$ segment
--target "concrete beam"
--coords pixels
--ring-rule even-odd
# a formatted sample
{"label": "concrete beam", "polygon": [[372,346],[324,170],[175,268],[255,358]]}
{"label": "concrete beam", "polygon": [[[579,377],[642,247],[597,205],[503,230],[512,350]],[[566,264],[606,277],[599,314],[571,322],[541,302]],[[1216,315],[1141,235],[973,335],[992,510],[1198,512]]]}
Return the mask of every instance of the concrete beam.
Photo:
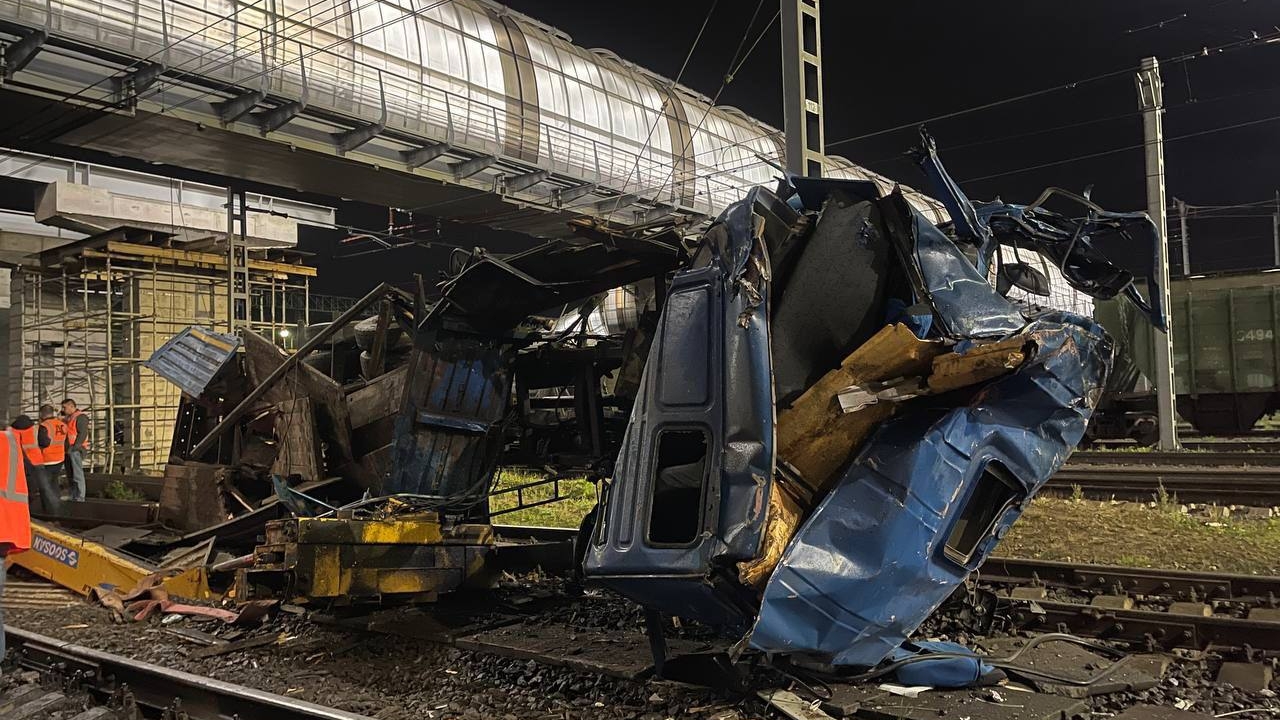
{"label": "concrete beam", "polygon": [[594,183],[587,183],[566,188],[557,189],[554,193],[555,204],[559,207],[577,200],[595,191],[598,186]]}
{"label": "concrete beam", "polygon": [[440,157],[452,149],[451,145],[445,142],[441,142],[413,150],[401,151],[400,156],[409,169],[414,169],[426,164]]}
{"label": "concrete beam", "polygon": [[482,156],[469,160],[452,164],[449,166],[454,176],[455,180],[460,180],[473,176],[494,165],[497,161],[496,156]]}
{"label": "concrete beam", "polygon": [[29,263],[38,264],[40,254],[44,251],[53,249],[72,242],[82,235],[78,233],[70,233],[71,236],[59,238],[46,235],[11,231],[0,229],[0,263],[25,264]]}
{"label": "concrete beam", "polygon": [[529,188],[543,181],[550,176],[549,171],[543,170],[539,170],[531,172],[507,177],[504,182],[506,192],[518,192]]}
{"label": "concrete beam", "polygon": [[[35,219],[45,224],[87,233],[123,226],[129,226],[176,234],[179,243],[196,241],[211,236],[222,236],[226,234],[227,219],[226,210],[173,202],[167,200],[126,195],[101,188],[69,182],[50,183],[38,196]],[[249,213],[247,218],[246,239],[251,247],[288,247],[296,245],[298,220],[265,213]]]}
{"label": "concrete beam", "polygon": [[385,128],[381,122],[376,124],[368,125],[337,133],[331,133],[335,147],[340,154],[344,154],[361,146],[375,138]]}
{"label": "concrete beam", "polygon": [[266,97],[262,91],[251,91],[224,101],[212,102],[213,108],[222,123],[229,124],[238,120],[252,109]]}
{"label": "concrete beam", "polygon": [[16,41],[7,45],[3,49],[3,76],[6,80],[22,69],[31,61],[48,39],[48,34],[43,30],[32,30]]}

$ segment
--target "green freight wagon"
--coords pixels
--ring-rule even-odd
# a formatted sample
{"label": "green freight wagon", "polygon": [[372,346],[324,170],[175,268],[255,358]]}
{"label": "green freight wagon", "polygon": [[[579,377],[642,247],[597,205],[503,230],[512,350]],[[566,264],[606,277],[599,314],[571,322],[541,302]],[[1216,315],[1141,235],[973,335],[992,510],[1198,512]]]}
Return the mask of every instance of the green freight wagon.
{"label": "green freight wagon", "polygon": [[[1265,271],[1174,279],[1170,285],[1176,403],[1178,414],[1200,432],[1209,435],[1234,435],[1250,431],[1262,417],[1280,408],[1280,272]],[[1155,403],[1153,393],[1138,388],[1149,387],[1138,375],[1150,377],[1155,366],[1152,329],[1132,312],[1132,307],[1112,300],[1095,305],[1095,318],[1117,339],[1118,355],[1112,384],[1094,428],[1094,437],[1130,436],[1149,440],[1154,429]]]}

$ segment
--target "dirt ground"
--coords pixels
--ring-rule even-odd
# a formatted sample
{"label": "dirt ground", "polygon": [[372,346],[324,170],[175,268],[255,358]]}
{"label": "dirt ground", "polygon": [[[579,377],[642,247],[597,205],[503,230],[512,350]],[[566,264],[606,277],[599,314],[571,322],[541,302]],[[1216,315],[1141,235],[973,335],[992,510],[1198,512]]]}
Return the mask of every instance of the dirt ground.
{"label": "dirt ground", "polygon": [[1212,520],[1187,514],[1176,503],[1137,503],[1042,497],[1035,500],[997,548],[997,554],[1024,558],[1135,566],[1275,575],[1280,574],[1280,518]]}

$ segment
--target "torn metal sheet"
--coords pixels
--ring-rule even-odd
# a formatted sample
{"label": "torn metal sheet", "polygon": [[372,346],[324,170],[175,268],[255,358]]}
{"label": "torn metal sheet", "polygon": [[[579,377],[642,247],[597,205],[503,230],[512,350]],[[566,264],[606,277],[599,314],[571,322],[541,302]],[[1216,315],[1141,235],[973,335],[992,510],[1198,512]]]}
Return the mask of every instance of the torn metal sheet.
{"label": "torn metal sheet", "polygon": [[477,504],[487,495],[503,445],[502,431],[510,388],[510,372],[502,341],[453,335],[428,329],[422,332],[410,359],[404,403],[396,420],[392,470],[381,489],[384,494],[410,493],[436,499],[442,507],[463,508]]}
{"label": "torn metal sheet", "polygon": [[[1048,188],[1030,205],[1016,205],[997,201],[973,205],[942,166],[933,138],[922,129],[922,143],[916,158],[930,180],[934,191],[948,209],[958,239],[978,246],[976,269],[985,277],[1002,246],[1035,250],[1052,259],[1072,287],[1095,298],[1104,300],[1123,295],[1147,316],[1153,327],[1163,331],[1168,328],[1167,309],[1161,306],[1161,294],[1155,280],[1160,239],[1158,229],[1145,212],[1120,213],[1108,211],[1090,200],[1087,191],[1083,196],[1058,188]],[[1133,274],[1114,265],[1095,247],[1111,238],[1122,239],[1148,249],[1150,261],[1145,269],[1147,292],[1145,297],[1135,287]],[[1044,205],[1053,198],[1063,199],[1080,208],[1079,213],[1068,217],[1045,209]]]}
{"label": "torn metal sheet", "polygon": [[204,327],[192,326],[184,329],[157,349],[143,365],[149,369],[178,386],[187,396],[199,397],[218,373],[234,358],[241,343],[240,338],[234,335],[221,334]]}

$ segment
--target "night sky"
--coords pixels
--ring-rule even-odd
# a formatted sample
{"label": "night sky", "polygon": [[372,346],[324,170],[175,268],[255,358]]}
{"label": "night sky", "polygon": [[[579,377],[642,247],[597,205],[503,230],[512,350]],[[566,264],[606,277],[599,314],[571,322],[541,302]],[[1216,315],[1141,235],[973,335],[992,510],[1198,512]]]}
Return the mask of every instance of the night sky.
{"label": "night sky", "polygon": [[[1095,200],[1113,210],[1145,209],[1142,138],[1132,71],[1144,55],[1171,58],[1277,31],[1280,20],[1280,0],[1076,0],[1072,2],[989,0],[981,4],[911,0],[883,3],[826,0],[823,9],[826,133],[829,151],[919,188],[923,177],[903,153],[916,141],[916,121],[1118,71],[1110,78],[930,124],[949,169],[972,198],[1030,202],[1048,184],[1079,190],[1092,183]],[[1248,203],[1273,198],[1280,183],[1276,168],[1280,157],[1280,42],[1164,65],[1168,194],[1196,205]],[[579,46],[603,47],[667,77],[675,77],[712,0],[658,1],[510,0],[507,5],[567,32]],[[1272,261],[1272,230],[1268,208],[1220,214],[1258,216],[1192,221],[1192,272],[1270,266]],[[744,32],[753,40],[772,17],[777,0],[766,0],[753,28],[747,27],[756,3],[749,0],[719,0],[708,30],[681,82],[707,95],[714,95]],[[719,100],[781,128],[779,30],[775,22]],[[438,263],[447,251],[410,249],[341,262],[345,279]],[[478,228],[453,228],[445,234],[456,241],[510,248],[513,239],[495,237]],[[1269,117],[1276,120],[1181,140],[1173,138]],[[911,127],[851,142],[838,142],[900,125]],[[350,222],[378,220],[349,211]],[[317,247],[323,264],[333,251]],[[1063,162],[1099,152],[1099,157]]]}
{"label": "night sky", "polygon": [[[911,185],[922,186],[921,173],[902,155],[916,139],[915,121],[1133,67],[1145,56],[1170,58],[1280,30],[1280,0],[1077,0],[1070,2],[1006,0],[966,3],[913,0],[879,3],[826,0],[822,7],[827,150]],[[1112,210],[1146,209],[1141,148],[1024,172],[1024,168],[1141,144],[1143,131],[1131,72],[1032,99],[929,124],[950,171],[972,198],[1029,202],[1048,184],[1079,190],[1094,184],[1094,199]],[[1280,183],[1280,42],[1164,66],[1167,138],[1275,116],[1276,121],[1167,143],[1167,194],[1197,205],[1236,204],[1273,198]],[[511,0],[509,6],[568,32],[579,45],[606,47],[669,78],[675,76],[711,1],[615,2]],[[1270,217],[1194,221],[1191,231],[1192,270],[1271,265],[1272,233]],[[778,29],[776,22],[720,99],[772,125],[782,127]],[[750,0],[719,0],[710,28],[681,82],[712,96],[757,4]],[[905,124],[913,127],[831,147],[834,142]],[[756,31],[769,20],[777,0],[765,0]],[[1078,127],[1019,138],[1014,136],[1081,123]]]}

